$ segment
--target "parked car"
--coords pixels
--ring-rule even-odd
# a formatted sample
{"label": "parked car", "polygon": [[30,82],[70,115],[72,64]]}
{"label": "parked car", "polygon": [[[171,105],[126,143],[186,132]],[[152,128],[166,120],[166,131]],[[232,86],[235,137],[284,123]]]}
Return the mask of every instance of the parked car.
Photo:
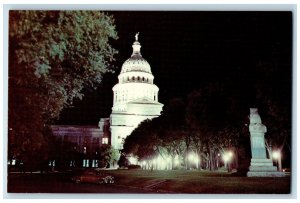
{"label": "parked car", "polygon": [[76,183],[88,183],[105,184],[111,184],[115,182],[114,177],[108,174],[104,173],[103,172],[92,169],[90,169],[83,171],[81,174],[73,176],[71,179]]}

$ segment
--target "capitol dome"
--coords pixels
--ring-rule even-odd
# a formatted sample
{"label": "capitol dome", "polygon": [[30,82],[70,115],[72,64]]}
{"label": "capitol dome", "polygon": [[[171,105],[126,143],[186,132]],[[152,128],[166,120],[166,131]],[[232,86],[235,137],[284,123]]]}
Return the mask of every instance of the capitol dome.
{"label": "capitol dome", "polygon": [[148,62],[140,55],[134,55],[128,59],[123,63],[121,73],[131,72],[138,71],[144,72],[146,73],[150,73],[151,75],[151,68]]}
{"label": "capitol dome", "polygon": [[119,82],[120,84],[129,83],[144,83],[153,84],[153,80],[154,78],[151,71],[151,67],[149,63],[143,58],[140,51],[141,47],[140,43],[138,41],[138,35],[136,35],[135,41],[132,46],[133,50],[131,57],[124,62],[119,76],[118,75]]}
{"label": "capitol dome", "polygon": [[114,96],[114,100],[113,111],[120,112],[125,112],[128,106],[128,102],[131,102],[137,100],[142,100],[146,98],[149,102],[153,103],[158,103],[158,94],[159,88],[153,83],[154,77],[151,72],[151,68],[149,63],[143,58],[140,51],[141,45],[138,41],[138,34],[135,35],[135,41],[132,46],[133,50],[131,57],[124,62],[120,73],[118,77],[119,82],[113,88]]}
{"label": "capitol dome", "polygon": [[137,41],[136,40],[132,46],[133,48],[133,52],[130,58],[125,61],[122,66],[121,73],[132,72],[136,72],[136,71],[148,73],[152,74],[150,65],[142,56],[140,52],[141,44]]}

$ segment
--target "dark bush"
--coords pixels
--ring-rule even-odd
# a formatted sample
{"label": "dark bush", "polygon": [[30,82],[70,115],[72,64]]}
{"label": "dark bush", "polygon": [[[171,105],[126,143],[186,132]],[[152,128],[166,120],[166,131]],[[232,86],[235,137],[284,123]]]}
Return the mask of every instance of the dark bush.
{"label": "dark bush", "polygon": [[122,168],[127,167],[128,167],[129,163],[128,158],[127,160],[126,156],[122,155],[121,156],[118,162],[119,167],[121,168],[124,167]]}
{"label": "dark bush", "polygon": [[140,165],[136,165],[130,164],[132,165],[128,165],[128,169],[141,169],[141,166]]}

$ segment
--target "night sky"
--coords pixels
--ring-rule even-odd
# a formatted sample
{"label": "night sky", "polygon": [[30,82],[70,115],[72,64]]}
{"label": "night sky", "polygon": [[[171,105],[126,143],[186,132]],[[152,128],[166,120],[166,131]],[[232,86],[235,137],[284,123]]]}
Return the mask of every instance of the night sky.
{"label": "night sky", "polygon": [[97,90],[86,89],[83,101],[75,101],[74,107],[63,111],[57,124],[84,125],[96,125],[101,117],[109,117],[111,110],[113,99],[112,87],[116,84],[123,62],[131,56],[135,33],[139,32],[139,41],[142,45],[141,54],[149,63],[154,77],[154,83],[160,88],[159,95],[159,102],[167,104],[171,98],[178,97],[185,99],[189,93],[210,83],[217,82],[226,83],[232,85],[232,90],[240,94],[240,98],[250,106],[255,104],[255,98],[251,91],[251,87],[256,76],[256,68],[261,64],[273,64],[277,70],[275,75],[271,69],[268,77],[269,85],[280,82],[283,88],[287,88],[287,100],[291,97],[292,51],[292,12],[286,12],[192,12],[188,11],[182,12],[172,12],[168,11],[160,12],[128,12],[105,12],[114,16],[116,28],[119,39],[111,42],[112,46],[120,52],[115,56],[116,60],[113,65],[116,73],[110,73],[105,75],[102,83]]}

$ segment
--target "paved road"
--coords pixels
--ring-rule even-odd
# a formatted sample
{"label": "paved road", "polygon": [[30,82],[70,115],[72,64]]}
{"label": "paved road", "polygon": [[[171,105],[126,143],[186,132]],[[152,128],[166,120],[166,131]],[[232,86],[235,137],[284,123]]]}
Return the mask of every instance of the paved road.
{"label": "paved road", "polygon": [[101,185],[91,184],[77,184],[70,181],[70,176],[67,174],[59,173],[54,173],[52,174],[9,174],[8,179],[7,192],[10,193],[127,193],[131,194],[152,193],[157,193],[154,191],[148,190],[141,188],[136,188],[125,186],[118,185],[116,179],[116,184],[106,184]]}

